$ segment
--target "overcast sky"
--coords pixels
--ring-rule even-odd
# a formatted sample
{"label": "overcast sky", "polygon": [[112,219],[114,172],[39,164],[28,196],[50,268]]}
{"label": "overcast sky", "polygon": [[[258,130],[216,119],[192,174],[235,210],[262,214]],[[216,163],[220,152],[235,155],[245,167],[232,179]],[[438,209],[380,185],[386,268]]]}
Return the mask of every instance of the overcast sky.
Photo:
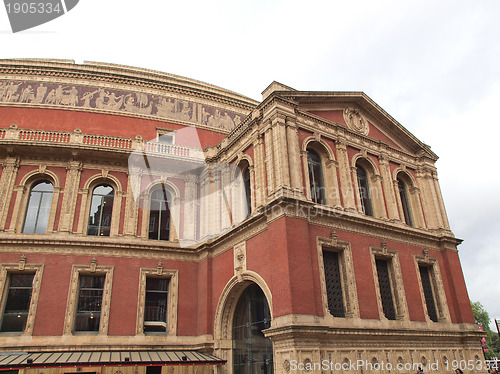
{"label": "overcast sky", "polygon": [[483,304],[492,317],[500,318],[500,192],[500,173],[496,168],[499,127],[498,110],[500,103],[500,4],[499,0],[473,1],[452,0],[304,1],[289,0],[247,1],[229,0],[225,1],[99,0],[80,0],[79,4],[66,15],[37,28],[12,34],[5,9],[0,8],[0,58],[58,58],[115,63],[153,69],[197,79],[229,89],[258,100],[262,92],[273,79],[299,90],[363,91],[441,157],[437,164],[441,186],[452,228],[456,236],[465,240],[459,249],[470,298]]}

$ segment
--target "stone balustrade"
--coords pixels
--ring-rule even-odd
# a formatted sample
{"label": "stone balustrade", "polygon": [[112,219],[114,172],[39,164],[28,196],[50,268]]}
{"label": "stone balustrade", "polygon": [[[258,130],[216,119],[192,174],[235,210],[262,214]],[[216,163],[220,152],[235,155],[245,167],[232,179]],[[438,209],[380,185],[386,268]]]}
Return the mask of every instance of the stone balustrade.
{"label": "stone balustrade", "polygon": [[83,134],[78,128],[73,132],[46,131],[42,130],[19,129],[16,125],[12,125],[6,129],[0,129],[0,142],[11,142],[29,143],[35,145],[65,144],[72,147],[100,149],[107,150],[125,150],[131,152],[135,150],[143,150],[151,155],[166,156],[171,156],[177,158],[194,158],[203,160],[203,150],[199,149],[153,141],[145,142],[139,135],[135,139],[102,135],[88,134]]}

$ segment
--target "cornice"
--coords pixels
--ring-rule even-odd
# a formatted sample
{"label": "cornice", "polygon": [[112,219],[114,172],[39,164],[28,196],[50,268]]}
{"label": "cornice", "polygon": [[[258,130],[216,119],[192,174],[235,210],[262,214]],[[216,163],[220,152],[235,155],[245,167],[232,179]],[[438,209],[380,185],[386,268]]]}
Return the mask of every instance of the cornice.
{"label": "cornice", "polygon": [[202,97],[240,107],[247,110],[253,109],[259,102],[234,92],[208,83],[184,77],[152,70],[121,65],[86,61],[82,64],[77,64],[72,60],[34,59],[0,59],[0,74],[10,75],[71,78],[101,83],[106,82],[158,89],[188,94],[189,95]]}

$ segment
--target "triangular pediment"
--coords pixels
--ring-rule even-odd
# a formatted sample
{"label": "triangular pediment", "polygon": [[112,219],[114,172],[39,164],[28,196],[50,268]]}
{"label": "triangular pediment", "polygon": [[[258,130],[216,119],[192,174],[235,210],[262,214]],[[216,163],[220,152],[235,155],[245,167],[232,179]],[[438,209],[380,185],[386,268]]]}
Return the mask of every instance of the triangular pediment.
{"label": "triangular pediment", "polygon": [[392,147],[415,154],[424,151],[430,158],[437,159],[436,155],[431,151],[429,146],[419,140],[363,92],[314,92],[290,90],[274,90],[271,95],[282,96],[296,103],[298,111],[344,127],[355,133],[383,142]]}

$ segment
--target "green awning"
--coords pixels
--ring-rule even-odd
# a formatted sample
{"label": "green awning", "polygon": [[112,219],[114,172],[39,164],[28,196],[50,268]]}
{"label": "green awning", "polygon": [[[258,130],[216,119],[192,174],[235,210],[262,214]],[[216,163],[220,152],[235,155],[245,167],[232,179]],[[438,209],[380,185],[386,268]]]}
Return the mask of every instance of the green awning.
{"label": "green awning", "polygon": [[154,350],[148,351],[68,351],[46,352],[0,352],[0,370],[8,370],[38,368],[63,367],[123,366],[147,366],[180,365],[224,365],[226,361],[211,355],[189,350],[176,351]]}

